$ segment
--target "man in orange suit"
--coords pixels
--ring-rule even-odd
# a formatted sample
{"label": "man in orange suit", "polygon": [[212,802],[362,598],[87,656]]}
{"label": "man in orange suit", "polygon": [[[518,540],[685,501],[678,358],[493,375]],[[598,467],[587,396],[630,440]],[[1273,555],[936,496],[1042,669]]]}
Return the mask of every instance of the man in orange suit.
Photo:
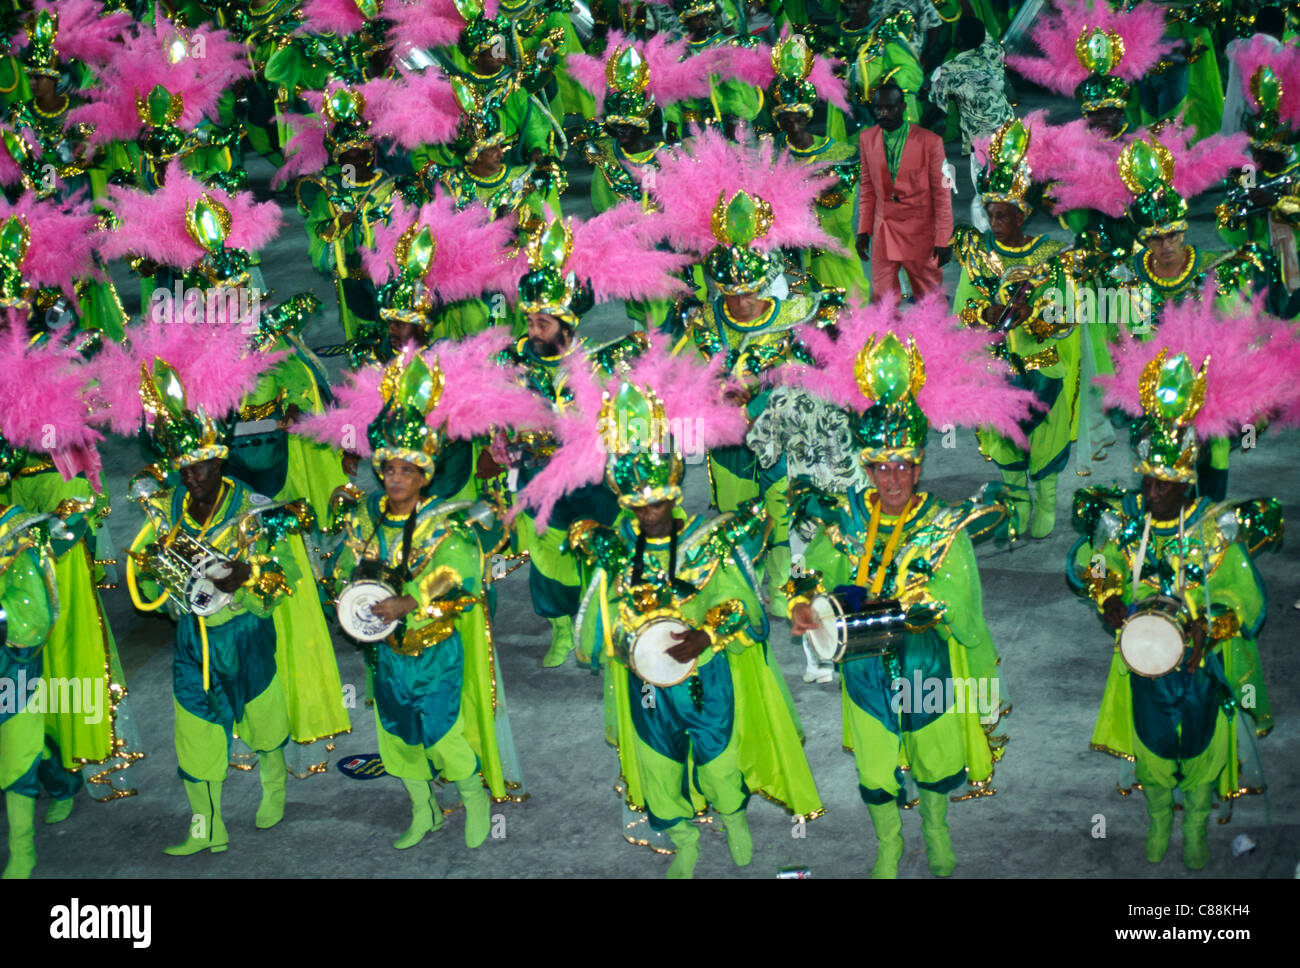
{"label": "man in orange suit", "polygon": [[865,129],[860,136],[861,169],[857,252],[863,260],[871,259],[873,301],[900,290],[898,274],[900,267],[907,273],[915,298],[942,287],[942,267],[951,257],[950,241],[954,228],[951,198],[943,176],[945,153],[941,137],[904,119],[904,97],[899,87],[890,80],[874,91],[870,102],[878,125]]}

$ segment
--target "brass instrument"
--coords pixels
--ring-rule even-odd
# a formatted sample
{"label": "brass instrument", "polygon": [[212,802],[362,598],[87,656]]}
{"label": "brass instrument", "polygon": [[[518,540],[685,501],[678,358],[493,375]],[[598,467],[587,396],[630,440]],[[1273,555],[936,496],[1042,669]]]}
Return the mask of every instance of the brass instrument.
{"label": "brass instrument", "polygon": [[[1281,197],[1292,193],[1300,183],[1300,176],[1295,171],[1276,175],[1249,186],[1240,183],[1227,191],[1224,201],[1214,208],[1219,228],[1240,228],[1251,217],[1269,212]],[[1268,205],[1256,204],[1251,198],[1251,193],[1257,190],[1274,196],[1276,200]]]}

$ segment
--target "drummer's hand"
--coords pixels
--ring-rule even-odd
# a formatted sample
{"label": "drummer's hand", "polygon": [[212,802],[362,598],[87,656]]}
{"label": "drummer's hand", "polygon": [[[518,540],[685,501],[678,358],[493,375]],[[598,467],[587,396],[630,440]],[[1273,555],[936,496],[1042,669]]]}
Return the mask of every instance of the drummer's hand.
{"label": "drummer's hand", "polygon": [[396,596],[391,598],[385,599],[370,606],[371,613],[378,619],[387,623],[397,621],[415,609],[418,603],[412,596]]}
{"label": "drummer's hand", "polygon": [[810,603],[802,602],[792,608],[790,616],[792,634],[800,635],[819,627]]}
{"label": "drummer's hand", "polygon": [[1185,668],[1188,673],[1194,672],[1200,664],[1208,636],[1208,627],[1204,619],[1200,618],[1194,621],[1189,628],[1193,646],[1192,653]]}
{"label": "drummer's hand", "polygon": [[678,662],[690,662],[710,648],[712,644],[711,640],[707,634],[700,630],[692,629],[684,632],[672,633],[672,638],[680,643],[667,650],[667,654]]}
{"label": "drummer's hand", "polygon": [[252,571],[251,566],[244,562],[232,562],[230,575],[220,579],[213,579],[213,583],[218,590],[227,593],[233,593],[241,587],[248,579]]}
{"label": "drummer's hand", "polygon": [[1122,627],[1127,617],[1127,608],[1119,595],[1114,595],[1106,600],[1103,607],[1103,619],[1107,626],[1117,630]]}
{"label": "drummer's hand", "polygon": [[347,476],[352,477],[356,475],[360,459],[360,455],[353,452],[344,452],[341,459],[342,470]]}

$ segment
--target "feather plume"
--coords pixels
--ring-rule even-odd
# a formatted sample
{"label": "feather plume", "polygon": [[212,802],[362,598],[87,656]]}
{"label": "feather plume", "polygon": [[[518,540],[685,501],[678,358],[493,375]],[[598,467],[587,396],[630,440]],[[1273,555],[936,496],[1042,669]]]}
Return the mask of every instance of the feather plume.
{"label": "feather plume", "polygon": [[109,204],[122,224],[106,237],[99,250],[105,258],[143,256],[157,263],[187,270],[196,267],[207,252],[186,231],[186,214],[190,205],[205,193],[227,208],[231,216],[231,227],[225,246],[252,252],[264,247],[278,232],[283,217],[275,201],[257,203],[250,191],[233,194],[201,184],[174,162],[168,166],[163,186],[152,194],[115,185],[109,188]]}
{"label": "feather plume", "polygon": [[359,33],[367,25],[367,19],[359,10],[354,0],[304,0],[301,9],[302,25],[299,32],[309,34],[335,34],[341,37]]}
{"label": "feather plume", "polygon": [[[640,52],[649,69],[647,89],[658,105],[665,106],[682,100],[707,97],[711,90],[711,68],[722,60],[717,52],[710,51],[688,58],[688,45],[685,39],[672,40],[662,34],[656,34],[643,42],[617,31],[611,31],[606,44],[606,55],[621,46],[632,46]],[[598,104],[602,103],[607,89],[606,57],[573,52],[566,57],[566,70],[569,76],[591,93]]]}
{"label": "feather plume", "polygon": [[484,204],[476,203],[458,211],[450,194],[442,193],[418,209],[401,199],[395,200],[389,222],[374,225],[374,249],[361,250],[363,268],[376,283],[381,284],[393,278],[397,270],[394,250],[399,239],[416,223],[429,228],[436,249],[423,282],[444,305],[497,292],[513,293],[520,277],[527,271],[526,260],[511,247],[515,239],[514,219],[493,219]]}
{"label": "feather plume", "polygon": [[95,248],[104,238],[96,229],[97,217],[85,196],[61,201],[53,198],[39,202],[30,190],[12,204],[0,198],[0,223],[17,214],[26,221],[29,231],[28,249],[21,268],[24,279],[36,287],[58,287],[68,299],[76,301],[75,285],[78,280],[101,275],[94,261]]}
{"label": "feather plume", "polygon": [[290,114],[278,114],[276,120],[287,125],[294,132],[284,147],[284,162],[271,180],[271,188],[278,189],[297,176],[318,173],[330,163],[330,157],[324,140],[328,129],[325,120],[317,115]]}
{"label": "feather plume", "polygon": [[391,23],[387,37],[396,57],[403,57],[413,49],[435,49],[455,45],[466,23],[452,3],[429,3],[418,0],[389,0],[383,11],[383,17]]}
{"label": "feather plume", "polygon": [[[103,5],[96,0],[36,0],[35,10],[57,13],[60,22],[54,46],[62,60],[75,59],[96,70],[103,68],[115,55],[124,36],[134,21],[126,11],[104,12]],[[15,48],[24,49],[29,42],[25,28],[15,38]]]}
{"label": "feather plume", "polygon": [[1258,111],[1258,105],[1250,89],[1251,80],[1259,67],[1270,66],[1282,84],[1283,95],[1279,105],[1279,119],[1294,129],[1300,129],[1300,100],[1295,85],[1300,83],[1300,50],[1292,46],[1277,47],[1271,39],[1264,35],[1257,35],[1247,40],[1240,41],[1235,47],[1231,56],[1238,69],[1244,102],[1252,112]]}
{"label": "feather plume", "polygon": [[307,416],[298,421],[296,433],[334,447],[356,453],[367,459],[372,453],[365,429],[378,417],[383,405],[380,389],[385,367],[374,365],[350,372],[343,383],[331,388],[334,400],[333,404],[324,412]]}
{"label": "feather plume", "polygon": [[1216,282],[1211,273],[1197,297],[1163,303],[1154,336],[1145,342],[1130,338],[1122,341],[1113,352],[1114,376],[1096,376],[1096,382],[1105,389],[1105,405],[1117,407],[1136,418],[1144,413],[1139,398],[1139,381],[1145,366],[1163,350],[1171,357],[1184,353],[1196,371],[1209,358],[1205,403],[1192,423],[1200,439],[1240,434],[1243,424],[1259,422],[1263,417],[1282,427],[1300,424],[1300,393],[1295,376],[1300,370],[1300,345],[1287,322],[1271,317],[1263,309],[1263,296],[1237,314],[1227,314],[1215,308]]}
{"label": "feather plume", "polygon": [[96,490],[100,489],[98,444],[104,437],[90,425],[87,392],[90,376],[74,351],[53,341],[32,345],[27,327],[17,312],[10,311],[8,327],[0,327],[0,435],[13,445],[24,450],[53,456],[62,475],[67,480],[84,471]]}
{"label": "feather plume", "polygon": [[627,200],[596,216],[574,224],[572,252],[565,267],[591,286],[597,301],[664,298],[688,292],[684,282],[672,275],[690,266],[691,256],[661,250],[655,245],[669,234],[669,228],[663,216],[645,213],[637,201]]}
{"label": "feather plume", "polygon": [[517,368],[500,364],[496,358],[514,339],[507,329],[494,327],[461,341],[441,340],[423,352],[426,360],[437,359],[445,379],[443,393],[427,418],[429,426],[441,428],[449,438],[468,439],[487,434],[496,429],[541,430],[548,429],[552,421],[551,409],[547,401],[524,386],[524,374]]}
{"label": "feather plume", "polygon": [[431,71],[421,74],[404,72],[399,80],[387,78],[376,79],[359,86],[366,101],[366,113],[372,133],[408,151],[423,145],[443,144],[456,138],[461,115],[448,78]]}
{"label": "feather plume", "polygon": [[771,251],[782,247],[801,248],[815,246],[842,253],[844,249],[821,228],[816,215],[815,199],[835,182],[835,176],[820,174],[826,167],[806,164],[783,152],[778,155],[771,140],[763,140],[757,147],[735,144],[714,130],[706,130],[677,148],[659,154],[660,167],[651,184],[645,186],[656,201],[669,227],[668,238],[673,247],[703,256],[718,244],[711,227],[712,211],[721,195],[729,198],[741,189],[770,203],[774,220],[768,233],[751,244],[759,251]]}

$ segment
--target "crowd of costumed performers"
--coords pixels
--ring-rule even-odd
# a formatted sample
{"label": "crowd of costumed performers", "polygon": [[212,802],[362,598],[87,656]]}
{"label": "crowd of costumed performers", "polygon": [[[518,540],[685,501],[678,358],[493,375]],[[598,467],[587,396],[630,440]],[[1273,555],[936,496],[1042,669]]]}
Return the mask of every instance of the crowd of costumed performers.
{"label": "crowd of costumed performers", "polygon": [[[1091,748],[1121,758],[1120,792],[1146,798],[1145,860],[1162,863],[1181,801],[1185,867],[1208,865],[1211,811],[1264,788],[1260,741],[1274,726],[1260,636],[1267,608],[1256,556],[1282,545],[1281,502],[1236,493],[1230,463],[1300,422],[1300,158],[1300,21],[1292,4],[807,0],[34,0],[0,4],[0,766],[8,843],[3,876],[29,877],[37,866],[36,800],[48,825],[67,821],[81,793],[103,804],[135,796],[145,750],[119,647],[105,602],[170,619],[177,828],[168,856],[244,848],[249,819],[222,812],[229,769],[256,770],[262,791],[252,824],[266,831],[295,816],[290,781],[328,772],[336,738],[356,727],[338,663],[359,648],[383,767],[408,793],[412,819],[393,847],[411,850],[462,810],[466,847],[488,840],[492,805],[529,798],[493,622],[504,614],[545,632],[544,676],[601,675],[604,737],[616,754],[609,834],[669,856],[668,877],[692,877],[712,813],[738,867],[755,855],[747,811],[755,794],[807,822],[825,813],[807,734],[781,665],[801,658],[810,697],[838,682],[843,731],[875,842],[871,877],[897,877],[904,850],[902,809],[916,802],[930,872],[957,869],[948,805],[990,798],[1012,708],[987,616],[1005,606],[982,592],[976,546],[1070,540],[1064,579],[1097,610],[1075,634],[1077,653],[1112,647]],[[967,500],[945,500],[922,485],[945,459],[933,441],[960,432],[979,447],[989,479]],[[1088,481],[1127,432],[1136,453],[1131,488]],[[907,694],[930,679],[973,684],[973,699]],[[82,684],[92,717],[48,700],[67,682]],[[106,830],[130,826],[131,803],[91,808]],[[139,533],[115,546],[107,522],[115,504]],[[100,452],[134,460],[118,494]],[[579,787],[566,794],[577,811],[602,795]]]}

